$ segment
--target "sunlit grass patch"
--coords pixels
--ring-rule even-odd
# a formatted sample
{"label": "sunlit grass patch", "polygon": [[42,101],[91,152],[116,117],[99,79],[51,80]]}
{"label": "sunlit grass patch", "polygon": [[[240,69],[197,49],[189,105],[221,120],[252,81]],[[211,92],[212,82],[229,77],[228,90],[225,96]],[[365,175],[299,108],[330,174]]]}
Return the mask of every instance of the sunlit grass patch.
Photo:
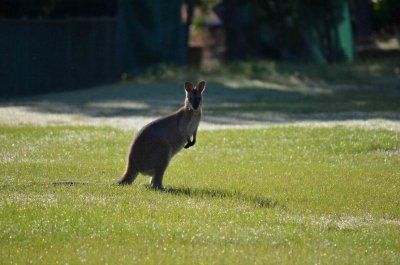
{"label": "sunlit grass patch", "polygon": [[[178,153],[165,174],[165,191],[155,191],[147,188],[148,177],[139,176],[133,186],[119,187],[113,184],[122,173],[132,133],[99,127],[4,127],[0,129],[1,148],[0,153],[0,261],[7,263],[40,263],[45,264],[66,263],[204,264],[309,263],[338,264],[344,263],[365,264],[396,264],[400,257],[400,196],[398,191],[400,184],[400,133],[391,131],[350,129],[340,127],[326,128],[275,127],[265,129],[206,131],[199,132],[196,146]],[[73,186],[59,181],[77,181]]]}

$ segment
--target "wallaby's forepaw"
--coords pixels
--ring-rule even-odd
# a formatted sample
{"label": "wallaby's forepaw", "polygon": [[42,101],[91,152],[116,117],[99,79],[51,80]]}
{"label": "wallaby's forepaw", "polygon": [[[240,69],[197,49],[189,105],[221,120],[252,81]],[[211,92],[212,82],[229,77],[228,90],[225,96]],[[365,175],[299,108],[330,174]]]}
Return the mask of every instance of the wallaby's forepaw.
{"label": "wallaby's forepaw", "polygon": [[186,149],[194,145],[195,143],[195,141],[188,141],[186,145],[183,147]]}

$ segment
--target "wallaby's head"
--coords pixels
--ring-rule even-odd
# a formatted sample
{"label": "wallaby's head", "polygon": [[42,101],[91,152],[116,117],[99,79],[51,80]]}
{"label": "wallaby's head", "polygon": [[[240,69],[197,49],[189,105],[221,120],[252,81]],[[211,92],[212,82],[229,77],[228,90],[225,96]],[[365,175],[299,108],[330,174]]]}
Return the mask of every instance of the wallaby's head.
{"label": "wallaby's head", "polygon": [[185,82],[184,86],[186,93],[185,103],[185,107],[190,110],[197,110],[201,108],[202,100],[202,94],[205,89],[206,82],[201,80],[195,88],[192,83],[188,82]]}

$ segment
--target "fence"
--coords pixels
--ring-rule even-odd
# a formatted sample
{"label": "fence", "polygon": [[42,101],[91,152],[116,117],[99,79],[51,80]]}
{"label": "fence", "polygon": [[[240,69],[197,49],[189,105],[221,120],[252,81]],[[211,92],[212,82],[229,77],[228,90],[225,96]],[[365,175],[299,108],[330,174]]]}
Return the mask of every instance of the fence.
{"label": "fence", "polygon": [[115,18],[98,18],[94,19],[39,20],[0,20],[0,97],[20,96],[46,92],[76,89],[98,85],[115,81],[120,77],[120,71],[117,41],[117,23]]}

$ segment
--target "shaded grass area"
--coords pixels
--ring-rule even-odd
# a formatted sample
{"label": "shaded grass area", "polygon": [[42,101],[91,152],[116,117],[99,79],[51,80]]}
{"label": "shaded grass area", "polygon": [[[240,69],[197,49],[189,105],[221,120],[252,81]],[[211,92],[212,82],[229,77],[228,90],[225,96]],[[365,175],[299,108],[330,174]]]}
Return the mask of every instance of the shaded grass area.
{"label": "shaded grass area", "polygon": [[251,95],[245,92],[242,94],[250,96],[248,99],[240,100],[233,100],[225,104],[218,104],[217,100],[207,109],[212,114],[225,115],[234,112],[238,113],[243,112],[254,113],[271,112],[288,114],[292,115],[301,114],[318,114],[322,113],[327,114],[353,112],[362,112],[366,113],[381,112],[400,112],[400,104],[398,104],[400,98],[400,91],[385,88],[380,91],[373,89],[360,90],[356,89],[345,91],[330,91],[329,94],[315,95],[292,94],[288,93],[286,95],[279,97],[274,96],[270,93],[266,92],[259,92]]}
{"label": "shaded grass area", "polygon": [[206,76],[213,78],[225,78],[229,79],[242,78],[273,81],[285,83],[290,82],[302,82],[310,85],[321,84],[339,84],[343,83],[364,85],[362,84],[380,83],[388,85],[396,85],[396,81],[400,76],[400,68],[398,62],[399,58],[391,58],[393,59],[370,60],[359,60],[353,63],[321,64],[312,64],[290,63],[260,60],[258,61],[245,61],[226,64],[222,65],[210,65],[199,68],[190,68],[188,69],[163,65],[150,69],[144,74],[131,79],[142,81],[154,80],[175,80],[179,78],[197,79],[199,75]]}
{"label": "shaded grass area", "polygon": [[375,118],[393,119],[398,120],[400,109],[400,68],[395,59],[371,62],[360,62],[352,64],[324,65],[291,64],[277,63],[268,61],[235,63],[220,67],[211,67],[199,69],[189,69],[169,67],[160,67],[132,80],[124,81],[118,84],[91,89],[38,96],[1,103],[5,106],[12,105],[24,107],[30,111],[47,113],[74,114],[92,117],[128,117],[136,115],[151,117],[166,114],[182,105],[184,96],[182,83],[187,80],[195,81],[203,79],[208,81],[205,97],[204,106],[207,121],[211,123],[225,122],[220,119],[213,119],[214,116],[225,117],[231,116],[246,121],[245,115],[275,114],[290,118],[317,119],[316,115],[323,114],[330,115],[352,113],[364,113],[368,118],[370,114]]}
{"label": "shaded grass area", "polygon": [[[10,263],[83,263],[188,264],[321,263],[396,264],[400,257],[400,213],[398,188],[400,184],[400,133],[381,130],[363,130],[338,127],[330,128],[298,128],[294,127],[200,132],[197,146],[177,154],[165,175],[166,191],[153,191],[146,187],[147,177],[140,176],[133,186],[121,187],[113,185],[123,171],[125,158],[132,134],[107,128],[79,127],[13,127],[1,126],[0,131],[0,245],[0,260]],[[87,185],[54,185],[53,181],[81,181]]]}

